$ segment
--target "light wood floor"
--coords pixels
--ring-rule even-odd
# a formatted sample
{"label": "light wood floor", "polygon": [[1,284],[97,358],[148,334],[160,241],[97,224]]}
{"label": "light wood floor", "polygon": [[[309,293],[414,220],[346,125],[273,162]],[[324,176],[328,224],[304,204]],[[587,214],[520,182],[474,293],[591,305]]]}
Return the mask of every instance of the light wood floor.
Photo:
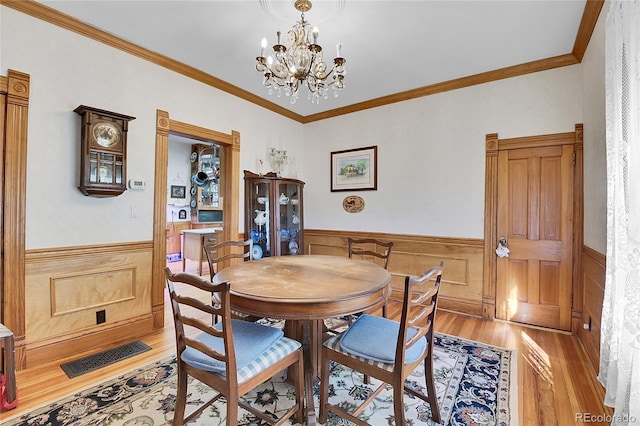
{"label": "light wood floor", "polygon": [[[519,396],[518,401],[518,417],[520,426],[539,425],[564,425],[587,424],[579,421],[583,412],[592,416],[611,415],[613,411],[602,404],[603,393],[577,339],[570,335],[494,321],[490,321],[439,311],[436,317],[436,331],[497,346],[517,350]],[[17,373],[19,404],[16,409],[0,414],[0,425],[3,418],[13,416],[90,386],[129,370],[174,353],[175,347],[174,333],[171,321],[170,306],[166,303],[165,328],[140,339],[154,349],[129,359],[70,380],[58,364],[89,354],[80,353],[73,357],[21,371]],[[391,302],[387,311],[390,317],[397,317],[400,309],[399,304]],[[195,262],[187,262],[187,272],[195,272]],[[170,264],[172,269],[180,269],[181,263]],[[208,271],[204,270],[202,274],[208,278]],[[592,422],[588,425],[608,424]]]}

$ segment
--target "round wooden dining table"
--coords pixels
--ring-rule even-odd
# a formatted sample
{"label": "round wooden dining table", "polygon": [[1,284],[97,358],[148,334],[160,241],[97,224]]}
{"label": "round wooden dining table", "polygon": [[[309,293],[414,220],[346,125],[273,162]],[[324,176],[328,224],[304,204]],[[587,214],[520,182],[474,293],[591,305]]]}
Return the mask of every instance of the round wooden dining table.
{"label": "round wooden dining table", "polygon": [[323,319],[366,311],[383,305],[391,293],[391,276],[386,269],[370,261],[333,256],[314,255],[268,257],[236,264],[222,270],[213,277],[214,284],[230,282],[230,296],[232,309],[255,316],[282,319],[286,320],[284,328],[285,335],[303,342],[305,354],[305,384],[307,425],[315,424],[315,414],[312,391],[313,381],[318,375],[319,370],[323,331]]}

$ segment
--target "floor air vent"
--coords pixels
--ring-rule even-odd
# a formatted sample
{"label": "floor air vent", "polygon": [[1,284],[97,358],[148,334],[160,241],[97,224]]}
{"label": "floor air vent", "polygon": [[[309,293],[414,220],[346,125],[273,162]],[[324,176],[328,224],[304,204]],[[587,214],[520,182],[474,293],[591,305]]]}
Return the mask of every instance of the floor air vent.
{"label": "floor air vent", "polygon": [[117,362],[147,351],[152,348],[140,341],[134,341],[134,342],[111,349],[73,361],[61,365],[61,367],[68,377],[72,378]]}

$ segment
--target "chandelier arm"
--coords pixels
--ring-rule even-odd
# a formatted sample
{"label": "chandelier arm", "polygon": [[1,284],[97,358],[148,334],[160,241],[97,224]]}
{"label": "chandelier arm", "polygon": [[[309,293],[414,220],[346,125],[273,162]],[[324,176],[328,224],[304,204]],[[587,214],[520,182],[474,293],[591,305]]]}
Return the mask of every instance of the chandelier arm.
{"label": "chandelier arm", "polygon": [[270,68],[271,72],[275,76],[280,79],[285,80],[289,78],[289,69],[286,63],[281,62],[277,60]]}
{"label": "chandelier arm", "polygon": [[[333,72],[335,68],[336,67],[332,67],[329,71],[325,72],[319,70],[319,71],[311,73],[311,74],[315,79],[320,80],[326,80]],[[326,65],[327,64],[323,63],[325,66],[325,71],[326,69]]]}

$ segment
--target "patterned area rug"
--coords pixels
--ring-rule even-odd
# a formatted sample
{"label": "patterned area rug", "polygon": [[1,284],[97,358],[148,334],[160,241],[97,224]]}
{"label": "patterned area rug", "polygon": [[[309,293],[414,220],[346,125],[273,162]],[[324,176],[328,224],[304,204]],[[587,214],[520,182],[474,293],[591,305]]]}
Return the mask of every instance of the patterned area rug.
{"label": "patterned area rug", "polygon": [[[517,425],[517,405],[516,360],[515,352],[443,334],[435,334],[434,363],[437,394],[444,425]],[[150,426],[171,424],[176,392],[176,368],[175,357],[169,357],[133,371],[28,413],[3,421],[3,426],[26,425],[123,425]],[[331,403],[339,403],[345,408],[355,407],[358,401],[366,398],[379,382],[372,378],[370,386],[362,382],[362,375],[340,365],[333,365],[331,376]],[[293,387],[278,377],[268,382],[244,397],[245,401],[267,412],[278,414],[293,405]],[[381,393],[362,415],[362,419],[373,425],[394,425],[392,393],[390,388]],[[430,410],[422,400],[405,395],[406,425],[435,425],[430,419]],[[210,407],[192,424],[212,426],[225,424],[226,408],[222,402]],[[212,390],[194,380],[189,385],[187,414],[212,395]],[[242,409],[239,418],[239,426],[257,426],[264,424]],[[424,377],[420,368],[415,371],[410,379],[412,386],[424,388]],[[331,415],[325,425],[346,425],[351,423]],[[317,399],[319,383],[313,388]]]}

